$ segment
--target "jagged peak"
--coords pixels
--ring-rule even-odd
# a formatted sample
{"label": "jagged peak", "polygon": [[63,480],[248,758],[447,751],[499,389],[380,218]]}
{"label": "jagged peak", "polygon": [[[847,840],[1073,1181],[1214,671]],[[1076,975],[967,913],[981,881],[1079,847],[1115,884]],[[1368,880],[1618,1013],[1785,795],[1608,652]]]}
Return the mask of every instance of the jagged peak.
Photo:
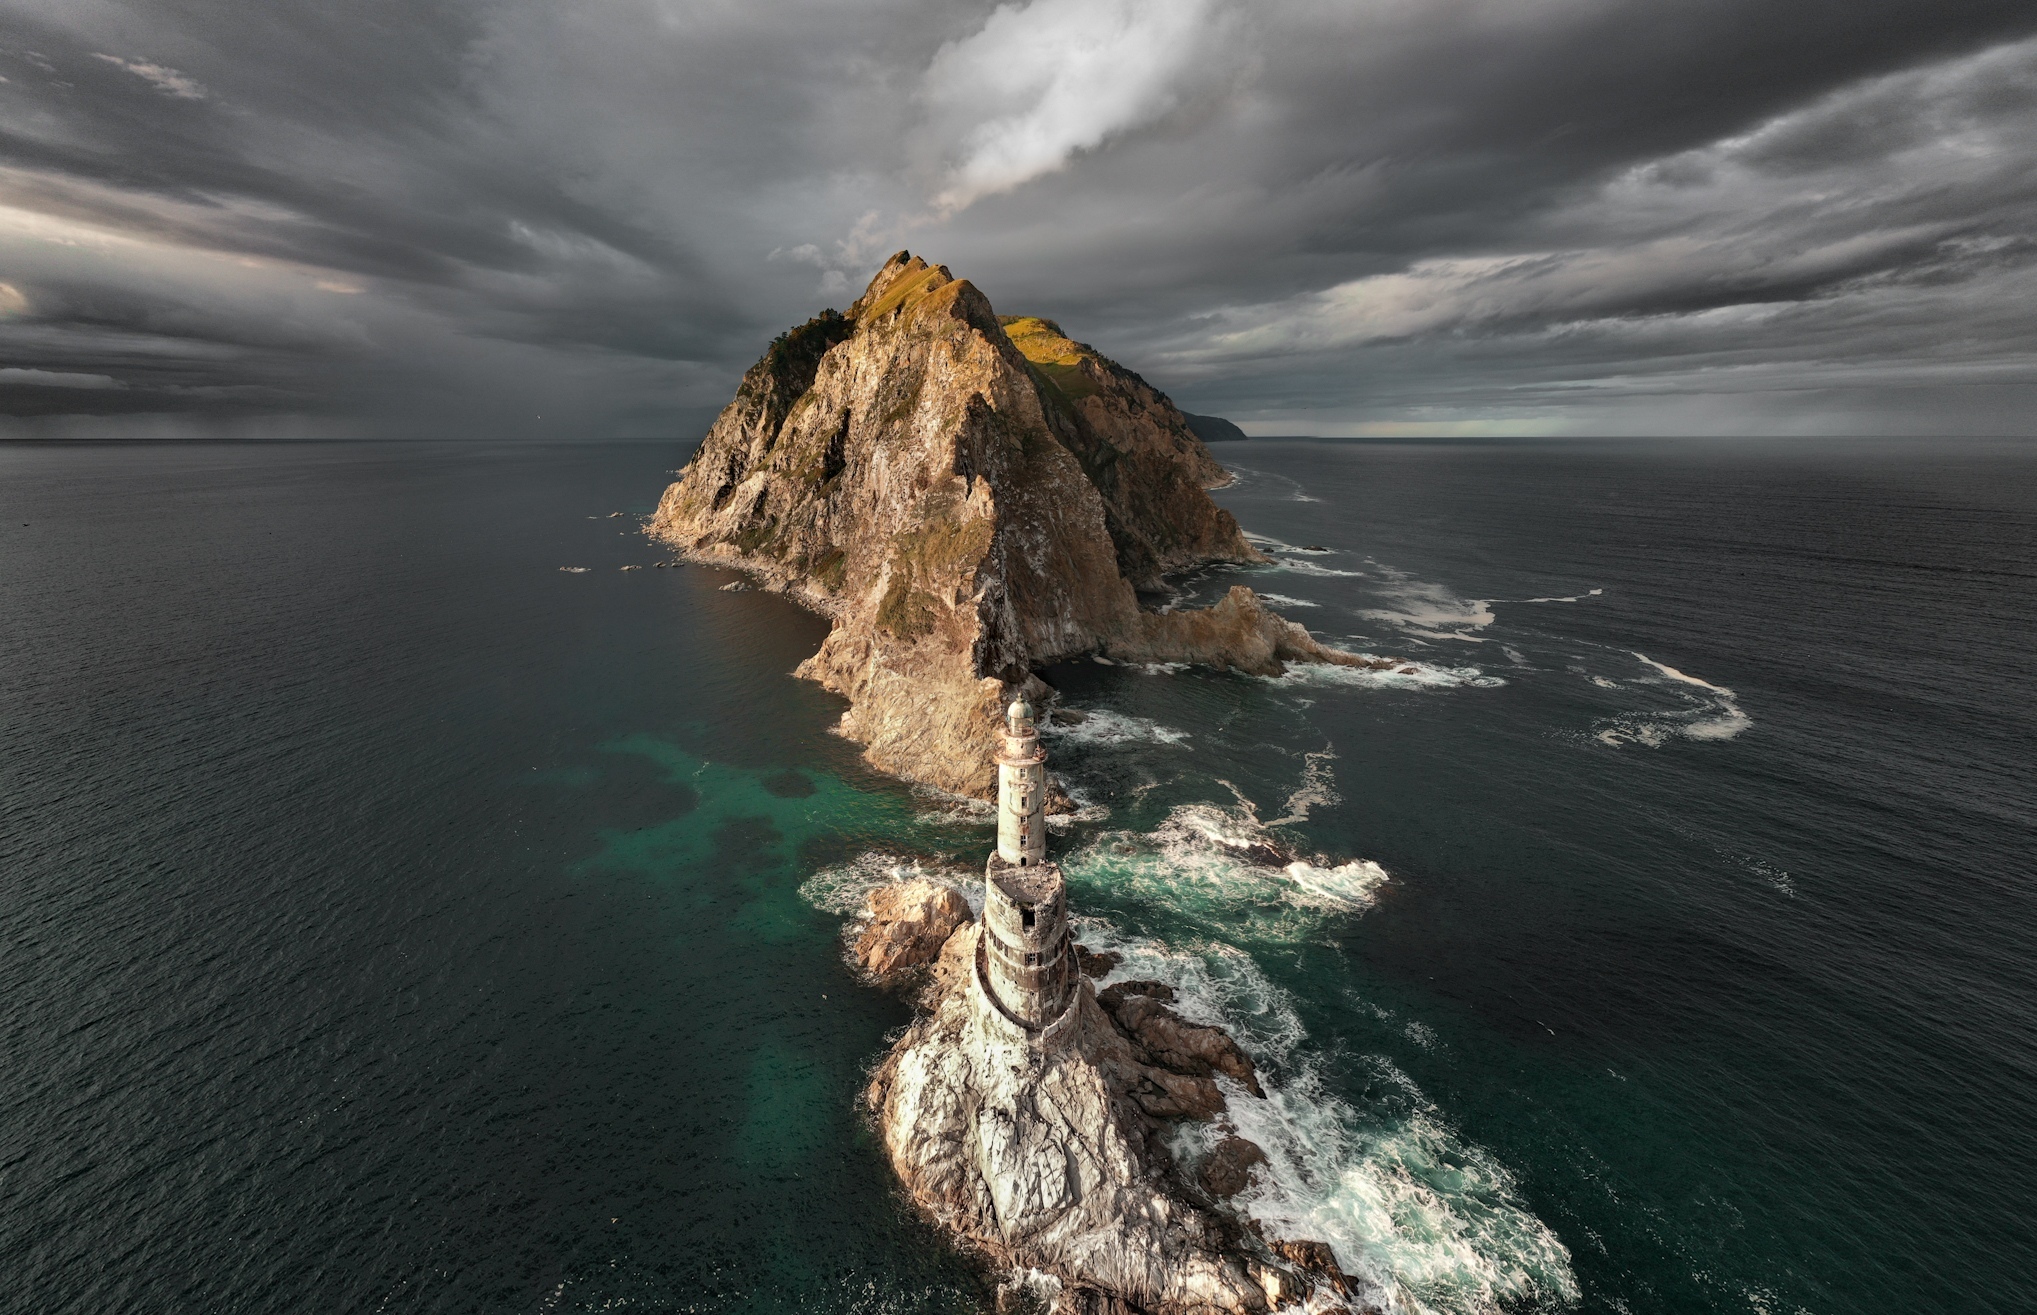
{"label": "jagged peak", "polygon": [[860,320],[875,320],[953,281],[952,273],[944,266],[934,265],[902,249],[890,257],[872,278],[864,293],[850,308],[848,316]]}

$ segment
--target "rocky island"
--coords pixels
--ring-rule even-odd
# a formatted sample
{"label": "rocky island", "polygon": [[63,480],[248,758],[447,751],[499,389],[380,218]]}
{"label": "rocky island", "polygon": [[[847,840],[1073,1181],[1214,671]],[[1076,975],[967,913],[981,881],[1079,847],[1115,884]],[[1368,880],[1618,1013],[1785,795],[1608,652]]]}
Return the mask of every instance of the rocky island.
{"label": "rocky island", "polygon": [[997,712],[1015,695],[1046,696],[1035,669],[1086,653],[1129,662],[1182,661],[1277,675],[1289,661],[1373,665],[1372,660],[1331,648],[1266,609],[1251,590],[1237,586],[1212,608],[1162,611],[1141,607],[1141,594],[1162,591],[1167,574],[1208,563],[1261,560],[1236,523],[1205,491],[1229,479],[1166,396],[1043,318],[999,317],[976,286],[903,251],[889,259],[845,315],[829,311],[781,335],[750,371],[677,482],[666,490],[648,530],[692,560],[730,566],[834,619],[832,633],[798,672],[849,699],[840,727],[879,769],[962,795],[989,798]]}
{"label": "rocky island", "polygon": [[1250,1219],[1225,1203],[1245,1187],[1263,1151],[1241,1136],[1226,1136],[1195,1164],[1180,1164],[1168,1145],[1174,1126],[1219,1117],[1231,1098],[1264,1099],[1251,1058],[1221,1029],[1193,1024],[1170,1009],[1171,991],[1162,982],[1126,981],[1097,990],[1091,980],[1117,965],[1073,943],[1063,874],[1047,856],[1044,821],[1045,763],[1031,706],[1021,700],[1007,709],[998,738],[998,846],[986,864],[980,920],[953,888],[925,880],[880,888],[869,897],[870,915],[854,945],[857,959],[877,980],[898,983],[920,973],[921,1014],[875,1071],[866,1098],[892,1163],[917,1207],[961,1242],[1013,1276],[1000,1291],[1000,1310],[1042,1309],[1069,1315],[1236,1315],[1286,1309],[1349,1313],[1352,1285],[1322,1242],[1265,1238]]}
{"label": "rocky island", "polygon": [[1251,1058],[1224,1031],[1182,1018],[1162,982],[1107,980],[1117,964],[1074,943],[1062,872],[1047,856],[1044,817],[1055,791],[1038,738],[1034,703],[1051,697],[1036,668],[1085,653],[1120,662],[1191,662],[1274,676],[1290,662],[1393,666],[1326,646],[1237,586],[1207,609],[1159,609],[1168,574],[1212,563],[1264,560],[1207,492],[1230,479],[1168,397],[1043,318],[998,316],[982,293],[941,266],[898,252],[845,314],[829,311],[781,335],[750,371],[647,527],[689,560],[729,567],[832,618],[830,635],[798,671],[848,698],[840,727],[880,769],[955,793],[997,800],[998,844],[986,867],[981,918],[955,888],[924,880],[876,889],[853,946],[858,966],[874,981],[913,989],[921,1013],[872,1076],[867,1103],[901,1182],[917,1207],[963,1245],[1011,1275],[998,1305],[1085,1315],[1257,1315],[1279,1309],[1350,1312],[1353,1287],[1324,1243],[1267,1237],[1231,1203],[1265,1153],[1239,1135],[1200,1139],[1184,1163],[1174,1134],[1186,1123],[1221,1120],[1229,1100],[1265,1098]]}

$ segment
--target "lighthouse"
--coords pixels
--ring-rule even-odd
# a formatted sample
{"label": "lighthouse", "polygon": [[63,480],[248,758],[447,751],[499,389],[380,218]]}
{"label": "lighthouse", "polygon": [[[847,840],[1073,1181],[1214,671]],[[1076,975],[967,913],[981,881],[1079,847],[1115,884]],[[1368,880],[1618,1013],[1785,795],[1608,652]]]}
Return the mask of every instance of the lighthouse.
{"label": "lighthouse", "polygon": [[982,930],[977,951],[977,986],[996,1013],[1034,1039],[1040,1039],[1066,1014],[1075,994],[1077,970],[1068,933],[1068,914],[1064,881],[1058,866],[1047,860],[1045,840],[1045,754],[1039,739],[1034,709],[1021,697],[1007,708],[998,753],[998,846],[987,862]]}

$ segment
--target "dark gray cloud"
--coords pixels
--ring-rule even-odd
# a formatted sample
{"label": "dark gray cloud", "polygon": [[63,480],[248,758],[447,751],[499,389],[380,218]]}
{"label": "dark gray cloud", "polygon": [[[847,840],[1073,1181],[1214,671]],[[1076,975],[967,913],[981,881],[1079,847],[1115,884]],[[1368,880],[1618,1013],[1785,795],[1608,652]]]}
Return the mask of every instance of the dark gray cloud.
{"label": "dark gray cloud", "polygon": [[2029,432],[2037,376],[2037,10],[2001,0],[1691,0],[1673,7],[1636,0],[1016,0],[1003,6],[899,1],[379,0],[345,7],[305,0],[0,0],[0,432],[691,434],[778,327],[848,298],[885,253],[908,245],[976,280],[1003,310],[1050,314],[1193,405],[1268,432]]}

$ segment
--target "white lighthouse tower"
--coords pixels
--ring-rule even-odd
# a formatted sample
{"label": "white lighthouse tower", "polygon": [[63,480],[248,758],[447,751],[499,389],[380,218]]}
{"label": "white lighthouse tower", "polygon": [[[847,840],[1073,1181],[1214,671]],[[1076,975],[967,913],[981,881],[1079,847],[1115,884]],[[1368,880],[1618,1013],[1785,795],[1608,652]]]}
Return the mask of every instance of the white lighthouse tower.
{"label": "white lighthouse tower", "polygon": [[1077,969],[1070,942],[1064,881],[1058,866],[1046,860],[1044,811],[1046,790],[1045,755],[1039,741],[1033,708],[1021,698],[1008,708],[998,757],[998,848],[987,862],[985,900],[977,957],[977,984],[998,1015],[1037,1040],[1065,1015],[1075,995]]}

